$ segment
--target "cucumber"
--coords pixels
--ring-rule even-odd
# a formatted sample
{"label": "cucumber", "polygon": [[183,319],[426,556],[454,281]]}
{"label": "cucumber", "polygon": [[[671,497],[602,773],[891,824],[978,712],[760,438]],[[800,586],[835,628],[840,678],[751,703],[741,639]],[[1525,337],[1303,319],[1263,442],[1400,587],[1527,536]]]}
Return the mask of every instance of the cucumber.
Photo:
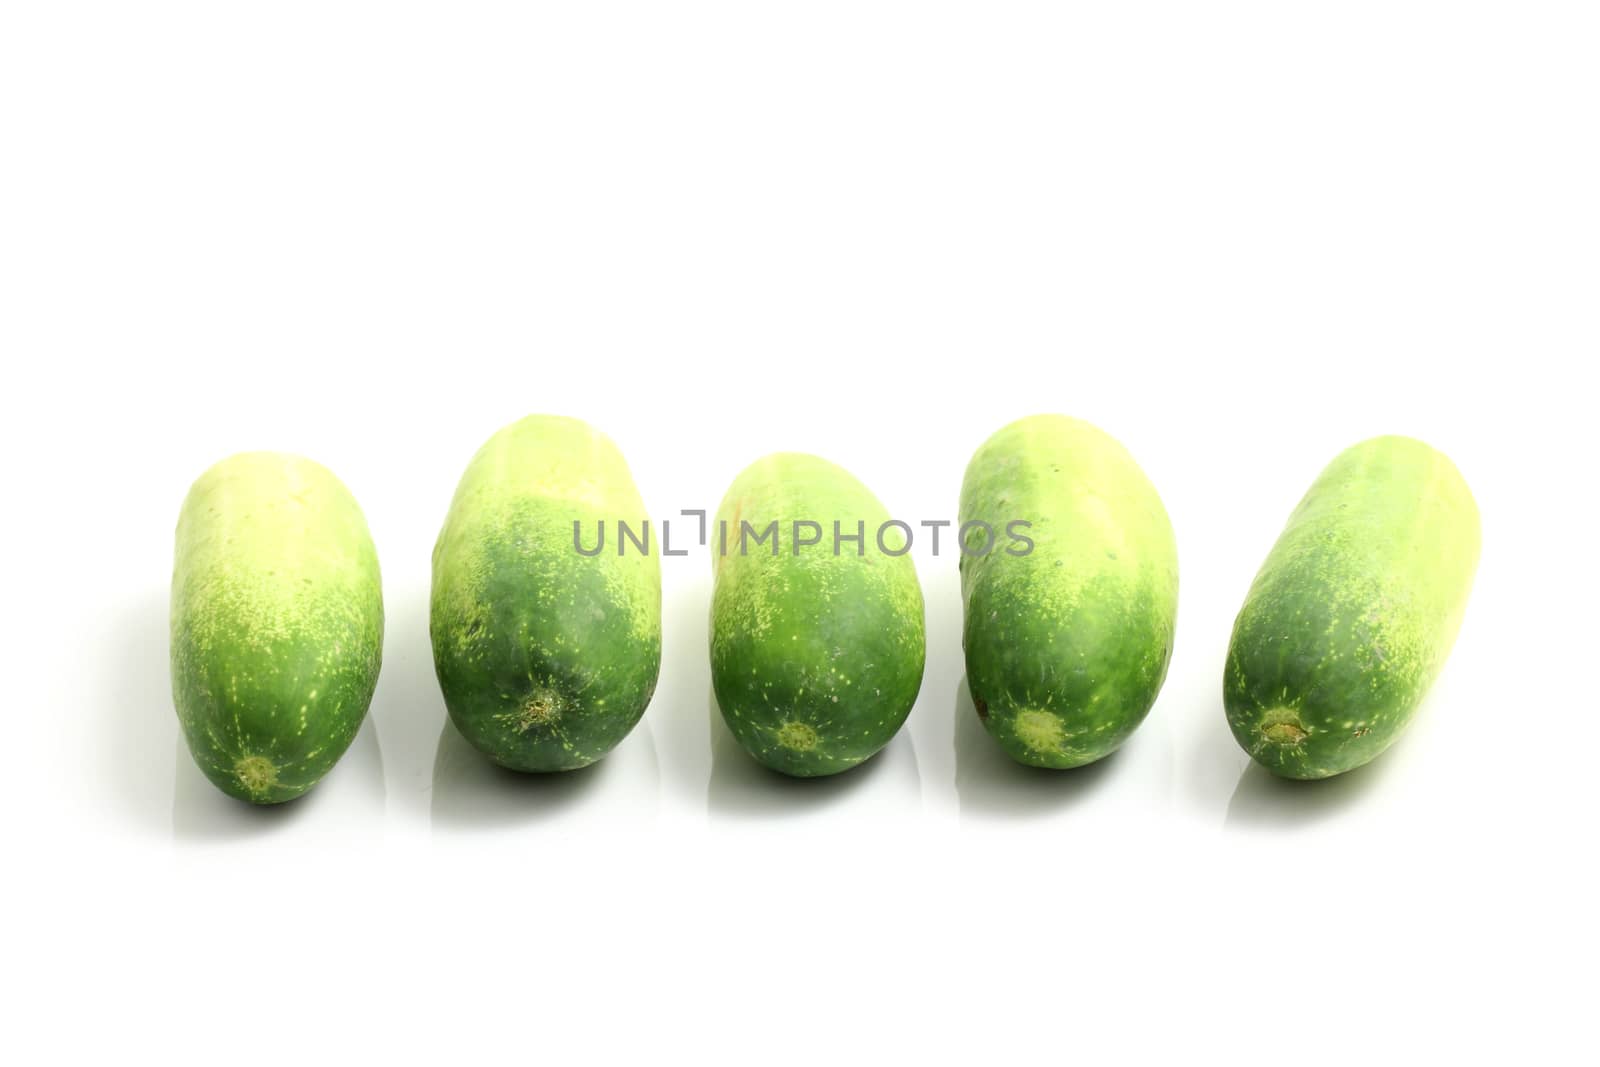
{"label": "cucumber", "polygon": [[1280,776],[1301,779],[1325,778],[1368,763],[1397,739],[1442,668],[1462,621],[1480,551],[1480,518],[1471,491],[1450,460],[1421,441],[1391,435],[1359,443],[1337,456],[1316,480],[1291,516],[1252,584],[1233,629],[1223,683],[1227,720],[1238,743],[1257,761]]}
{"label": "cucumber", "polygon": [[620,520],[636,534],[647,524],[645,507],[622,455],[609,438],[578,419],[531,415],[498,431],[473,457],[460,481],[433,553],[430,629],[436,672],[451,720],[469,742],[496,763],[517,771],[542,772],[578,769],[603,757],[635,727],[654,693],[661,659],[661,582],[659,556],[617,539],[596,556],[579,553],[577,523],[585,550],[591,549],[603,528],[615,534]]}
{"label": "cucumber", "polygon": [[[869,489],[842,468],[815,456],[783,452],[758,460],[736,477],[719,508],[713,553],[715,571],[709,650],[715,698],[732,735],[758,762],[796,778],[830,775],[855,767],[885,747],[906,719],[920,688],[926,656],[923,596],[903,533],[891,527],[878,539],[890,516]],[[755,542],[775,522],[769,540]]]}
{"label": "cucumber", "polygon": [[[1096,761],[1118,748],[1147,715],[1165,679],[1172,651],[1178,592],[1177,552],[1171,524],[1156,490],[1122,444],[1088,423],[1059,415],[1038,415],[1004,426],[979,447],[968,465],[961,490],[963,635],[968,683],[979,718],[1004,751],[1022,764],[1066,769]],[[1032,542],[1032,549],[1004,534],[1009,524],[1024,523],[1017,531]]]}
{"label": "cucumber", "polygon": [[171,597],[171,668],[175,706],[189,750],[204,775],[226,794],[257,804],[278,804],[304,794],[331,769],[353,740],[368,710],[380,670],[384,624],[379,566],[370,534],[358,504],[338,479],[321,465],[296,456],[264,452],[235,455],[206,470],[190,489],[178,519]]}

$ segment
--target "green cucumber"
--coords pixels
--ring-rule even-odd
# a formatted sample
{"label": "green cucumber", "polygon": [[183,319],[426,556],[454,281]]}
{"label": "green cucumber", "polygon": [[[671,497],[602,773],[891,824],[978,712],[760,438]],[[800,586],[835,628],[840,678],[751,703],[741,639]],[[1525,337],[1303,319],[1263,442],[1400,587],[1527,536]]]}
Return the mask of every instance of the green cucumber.
{"label": "green cucumber", "polygon": [[720,506],[713,550],[715,571],[710,638],[712,677],[716,701],[732,734],[755,759],[774,770],[797,777],[831,775],[854,767],[884,748],[905,721],[920,689],[926,655],[923,596],[903,532],[891,527],[879,538],[890,515],[867,487],[842,468],[812,455],[783,453],[761,458],[736,477]]}
{"label": "green cucumber", "polygon": [[639,721],[654,692],[661,659],[661,585],[659,556],[620,539],[595,556],[579,553],[580,529],[585,550],[623,521],[635,535],[648,528],[645,507],[621,453],[608,437],[575,418],[530,416],[500,430],[475,455],[462,476],[434,550],[430,629],[436,672],[450,717],[465,738],[498,765],[524,772],[573,770],[597,761],[621,741]]}
{"label": "green cucumber", "polygon": [[[1004,751],[1022,764],[1066,769],[1096,761],[1118,748],[1147,715],[1165,679],[1172,650],[1178,591],[1177,551],[1171,524],[1156,490],[1124,447],[1091,424],[1059,415],[1037,415],[1005,426],[981,445],[968,465],[961,490],[963,634],[968,683],[979,718]],[[1015,531],[1032,542],[1031,550],[1006,530],[1012,523],[1029,523]]]}
{"label": "green cucumber", "polygon": [[1308,490],[1257,574],[1234,625],[1224,680],[1225,713],[1236,740],[1253,758],[1279,776],[1302,779],[1325,778],[1368,763],[1397,739],[1445,663],[1464,614],[1480,551],[1480,520],[1476,504],[1462,476],[1447,457],[1415,439],[1388,435],[1357,444],[1334,459]]}
{"label": "green cucumber", "polygon": [[380,668],[384,625],[379,565],[365,519],[355,499],[332,473],[308,459],[275,453],[243,453],[208,469],[190,488],[178,521],[171,598],[171,667],[175,705],[186,742],[201,772],[224,793],[256,804],[277,804],[302,795],[327,773],[351,744],[369,708]]}

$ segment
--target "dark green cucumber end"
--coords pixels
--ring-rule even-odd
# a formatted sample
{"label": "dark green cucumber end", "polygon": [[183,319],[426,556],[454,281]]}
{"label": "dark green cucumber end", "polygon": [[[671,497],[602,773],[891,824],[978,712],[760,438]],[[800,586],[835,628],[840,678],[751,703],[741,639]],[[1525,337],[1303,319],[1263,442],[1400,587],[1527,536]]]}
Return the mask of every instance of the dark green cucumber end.
{"label": "dark green cucumber end", "polygon": [[283,781],[284,770],[263,755],[238,757],[231,765],[217,767],[201,763],[201,769],[207,779],[221,791],[231,797],[244,802],[263,807],[281,804],[298,798],[308,792],[316,782],[295,783]]}
{"label": "dark green cucumber end", "polygon": [[1318,755],[1316,737],[1319,732],[1315,726],[1306,722],[1297,709],[1290,707],[1274,707],[1239,716],[1230,715],[1230,721],[1236,740],[1255,761],[1277,776],[1294,780],[1317,780],[1333,776],[1349,768],[1331,767]]}

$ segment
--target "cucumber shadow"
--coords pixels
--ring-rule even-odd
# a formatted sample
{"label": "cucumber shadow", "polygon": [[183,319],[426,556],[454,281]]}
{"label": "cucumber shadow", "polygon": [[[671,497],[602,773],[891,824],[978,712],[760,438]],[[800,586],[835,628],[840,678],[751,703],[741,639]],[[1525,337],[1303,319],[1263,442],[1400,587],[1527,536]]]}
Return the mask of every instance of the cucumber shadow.
{"label": "cucumber shadow", "polygon": [[833,807],[860,793],[878,790],[902,794],[907,799],[920,802],[921,779],[909,733],[903,728],[883,749],[862,764],[835,775],[802,779],[779,773],[758,762],[739,744],[725,723],[713,689],[708,698],[712,752],[712,764],[707,796],[708,814],[721,818],[801,816]]}
{"label": "cucumber shadow", "polygon": [[695,569],[697,577],[672,575],[664,590],[663,618],[665,643],[658,684],[644,719],[652,725],[663,764],[665,793],[670,793],[674,807],[702,808],[705,802],[705,783],[710,770],[712,743],[700,701],[709,684],[707,609],[710,599],[710,575]]}
{"label": "cucumber shadow", "polygon": [[308,818],[313,808],[326,814],[331,808],[359,814],[360,834],[367,837],[371,824],[382,819],[385,805],[383,758],[370,713],[346,752],[324,778],[306,794],[286,803],[262,806],[250,804],[224,794],[206,779],[191,757],[181,736],[176,741],[177,752],[172,805],[172,833],[177,840],[195,842],[248,839],[275,833]]}
{"label": "cucumber shadow", "polygon": [[1206,730],[1195,743],[1193,755],[1188,763],[1193,770],[1187,777],[1186,790],[1192,809],[1203,813],[1208,821],[1214,821],[1220,811],[1225,821],[1228,805],[1240,782],[1240,774],[1254,763],[1235,740],[1214,697],[1208,694],[1193,718],[1206,720]]}
{"label": "cucumber shadow", "polygon": [[1441,686],[1435,686],[1415,713],[1409,726],[1395,742],[1366,764],[1329,778],[1309,780],[1288,779],[1273,774],[1253,759],[1248,759],[1228,806],[1224,825],[1230,829],[1287,830],[1333,818],[1354,816],[1373,806],[1373,797],[1395,783],[1395,775],[1407,769],[1403,765],[1415,757],[1417,739],[1427,728],[1429,711],[1440,698]]}
{"label": "cucumber shadow", "polygon": [[1252,759],[1247,764],[1229,803],[1225,823],[1231,829],[1294,829],[1353,810],[1379,787],[1385,777],[1383,769],[1384,755],[1367,764],[1330,778],[1311,780],[1288,779],[1275,775]]}
{"label": "cucumber shadow", "polygon": [[1081,767],[1063,770],[1028,766],[1012,760],[988,734],[977,714],[964,674],[956,687],[953,735],[956,758],[956,788],[962,817],[993,818],[1025,818],[1058,812],[1083,801],[1113,778],[1123,764],[1126,745],[1102,759]]}
{"label": "cucumber shadow", "polygon": [[179,771],[192,762],[182,740],[173,703],[169,663],[169,593],[164,589],[147,591],[114,618],[104,655],[111,669],[106,676],[107,690],[98,700],[93,712],[97,719],[93,735],[102,743],[97,762],[96,786],[107,794],[108,809],[153,835],[164,837],[171,832],[170,763],[175,739]]}
{"label": "cucumber shadow", "polygon": [[383,662],[369,717],[373,719],[383,748],[392,806],[403,810],[407,820],[428,818],[433,766],[436,760],[438,731],[448,718],[434,669],[429,627],[429,590],[424,586],[407,590],[385,602],[388,615]]}
{"label": "cucumber shadow", "polygon": [[615,816],[654,819],[659,806],[660,772],[655,742],[649,723],[642,720],[616,748],[595,763],[576,770],[548,773],[523,773],[498,766],[470,745],[447,717],[438,741],[433,773],[431,811],[434,830],[468,831],[518,825],[556,818],[583,802],[584,818]]}

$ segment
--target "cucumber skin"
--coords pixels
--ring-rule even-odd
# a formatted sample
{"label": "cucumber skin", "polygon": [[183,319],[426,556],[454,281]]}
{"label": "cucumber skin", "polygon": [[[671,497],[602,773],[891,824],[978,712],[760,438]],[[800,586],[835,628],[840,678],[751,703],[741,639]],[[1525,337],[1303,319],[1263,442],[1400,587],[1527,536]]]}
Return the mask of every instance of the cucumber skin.
{"label": "cucumber skin", "polygon": [[1288,778],[1317,779],[1341,773],[1369,762],[1397,740],[1444,665],[1463,618],[1481,548],[1479,509],[1462,476],[1447,457],[1415,439],[1388,435],[1357,444],[1335,458],[1307,492],[1257,574],[1234,625],[1224,680],[1224,702],[1229,725],[1238,743],[1268,770]]}
{"label": "cucumber skin", "polygon": [[[924,602],[911,556],[888,556],[876,544],[876,532],[889,514],[868,489],[844,469],[816,456],[780,452],[757,461],[735,478],[716,515],[729,531],[727,555],[713,542],[714,583],[710,643],[713,686],[719,708],[732,734],[755,759],[775,771],[800,778],[837,774],[863,762],[886,746],[908,717],[921,685],[926,656]],[[748,520],[758,532],[774,519],[779,522],[780,552],[775,558],[765,544],[738,555],[740,523]],[[821,542],[794,555],[791,539],[794,520],[818,521],[825,531]],[[864,556],[846,542],[841,555],[833,556],[832,522],[851,534],[858,520],[865,523]]]}
{"label": "cucumber skin", "polygon": [[[1118,748],[1147,716],[1167,675],[1176,623],[1178,576],[1176,544],[1169,518],[1154,487],[1122,444],[1087,422],[1059,415],[1038,415],[1012,422],[992,435],[973,455],[962,482],[959,522],[985,521],[1000,535],[995,548],[984,557],[962,554],[963,638],[969,689],[986,730],[1014,760],[1031,766],[1066,769],[1094,762]],[[1007,554],[1006,522],[1026,519],[1035,548],[1024,557]],[[981,545],[985,534],[973,529],[966,538],[970,547]]]}
{"label": "cucumber skin", "polygon": [[[637,531],[648,515],[622,454],[605,435],[577,419],[535,415],[501,429],[478,451],[464,472],[434,550],[429,627],[437,675],[451,720],[469,742],[500,766],[527,772],[569,771],[595,762],[617,745],[640,720],[654,692],[661,660],[661,586],[658,544],[643,555],[630,544],[625,556],[616,555],[615,523],[622,519]],[[574,547],[573,522],[582,522],[584,546],[591,547],[602,519],[608,535],[603,553],[584,557]]]}
{"label": "cucumber skin", "polygon": [[380,574],[375,550],[359,505],[333,474],[310,460],[276,453],[244,453],[221,461],[196,480],[184,503],[177,528],[171,603],[171,666],[175,706],[189,750],[204,775],[226,794],[257,804],[278,804],[304,794],[331,769],[353,741],[369,707],[381,664],[384,623]]}

